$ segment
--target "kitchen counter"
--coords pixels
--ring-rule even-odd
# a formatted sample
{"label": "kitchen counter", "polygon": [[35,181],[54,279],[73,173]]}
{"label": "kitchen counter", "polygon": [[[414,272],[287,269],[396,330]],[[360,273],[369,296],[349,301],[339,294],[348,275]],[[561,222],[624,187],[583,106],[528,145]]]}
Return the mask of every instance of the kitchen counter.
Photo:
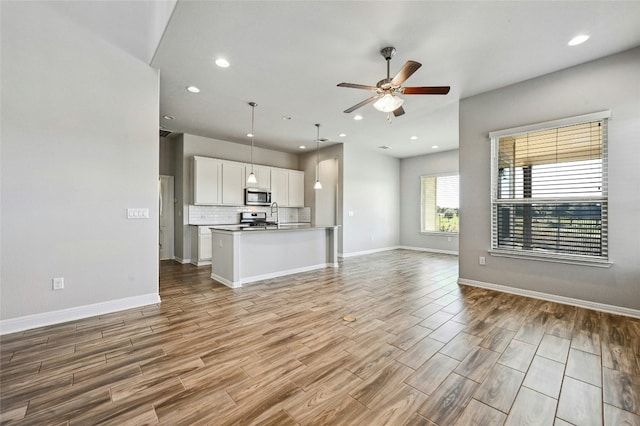
{"label": "kitchen counter", "polygon": [[266,279],[328,267],[338,267],[337,252],[337,226],[321,226],[317,227],[307,224],[292,224],[272,225],[264,227],[248,227],[244,225],[216,225],[210,227],[212,239],[212,267],[211,278],[233,288],[241,287],[243,284]]}
{"label": "kitchen counter", "polygon": [[208,228],[213,229],[220,231],[236,232],[245,231],[276,231],[297,230],[301,230],[326,229],[326,227],[313,227],[308,223],[300,223],[296,224],[287,224],[273,225],[273,224],[262,226],[250,226],[245,224],[229,225],[213,225]]}

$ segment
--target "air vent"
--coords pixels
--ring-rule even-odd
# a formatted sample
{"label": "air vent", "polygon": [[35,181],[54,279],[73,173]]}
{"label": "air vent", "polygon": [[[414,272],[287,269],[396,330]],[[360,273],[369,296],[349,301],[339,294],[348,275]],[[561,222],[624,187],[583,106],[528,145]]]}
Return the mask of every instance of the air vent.
{"label": "air vent", "polygon": [[165,129],[160,129],[159,132],[160,137],[166,137],[172,133],[172,131]]}
{"label": "air vent", "polygon": [[391,148],[390,147],[385,145],[377,147],[380,149],[386,150]]}

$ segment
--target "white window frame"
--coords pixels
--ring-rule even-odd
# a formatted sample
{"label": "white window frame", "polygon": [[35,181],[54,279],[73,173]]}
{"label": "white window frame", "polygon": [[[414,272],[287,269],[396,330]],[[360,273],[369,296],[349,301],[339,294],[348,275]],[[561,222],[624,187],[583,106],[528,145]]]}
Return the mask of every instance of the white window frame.
{"label": "white window frame", "polygon": [[[489,133],[491,144],[491,197],[490,201],[491,235],[491,248],[488,252],[493,256],[506,257],[562,263],[601,267],[609,267],[611,263],[607,255],[602,257],[596,257],[558,253],[543,253],[532,251],[499,249],[495,237],[496,233],[494,228],[497,223],[494,206],[498,204],[498,164],[499,160],[498,143],[499,139],[503,137],[552,129],[585,123],[609,119],[611,115],[610,111],[601,111],[588,114],[540,123],[496,131]],[[602,191],[604,200],[608,205],[607,170],[607,153],[608,137],[605,133],[603,137],[602,156],[602,178],[603,184]],[[607,239],[608,231],[608,221],[603,219],[603,238]]]}
{"label": "white window frame", "polygon": [[[422,175],[419,177],[420,181],[420,234],[431,235],[459,235],[459,231],[454,231],[450,232],[444,231],[428,231],[424,230],[424,220],[425,216],[424,205],[424,197],[423,178],[436,178],[452,176],[458,176],[458,186],[459,184],[459,172],[446,172],[444,173],[439,173]],[[458,188],[458,197],[459,195],[459,186]],[[458,213],[458,219],[459,217],[459,211]]]}

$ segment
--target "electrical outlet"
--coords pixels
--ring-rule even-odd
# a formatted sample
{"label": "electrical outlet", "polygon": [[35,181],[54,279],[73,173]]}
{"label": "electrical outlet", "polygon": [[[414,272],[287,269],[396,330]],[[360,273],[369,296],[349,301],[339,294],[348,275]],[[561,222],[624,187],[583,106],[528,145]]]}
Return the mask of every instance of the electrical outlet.
{"label": "electrical outlet", "polygon": [[479,256],[479,265],[484,265],[482,266],[486,265],[486,258],[483,256]]}
{"label": "electrical outlet", "polygon": [[64,289],[64,278],[62,277],[55,277],[57,278],[53,278],[52,281],[53,290],[60,290]]}

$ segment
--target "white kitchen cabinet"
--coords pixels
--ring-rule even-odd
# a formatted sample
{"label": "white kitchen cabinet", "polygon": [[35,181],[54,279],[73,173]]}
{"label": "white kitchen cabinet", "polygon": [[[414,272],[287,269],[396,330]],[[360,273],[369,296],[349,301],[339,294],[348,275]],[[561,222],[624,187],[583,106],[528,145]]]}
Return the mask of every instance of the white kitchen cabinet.
{"label": "white kitchen cabinet", "polygon": [[193,161],[193,204],[198,205],[227,205],[240,206],[244,205],[244,191],[245,183],[243,163],[233,162],[210,158],[194,156]]}
{"label": "white kitchen cabinet", "polygon": [[280,207],[304,207],[304,172],[293,170],[271,168],[271,183],[272,201],[276,201]]}
{"label": "white kitchen cabinet", "polygon": [[193,203],[196,205],[213,205],[220,204],[222,200],[221,180],[222,176],[222,161],[210,158],[194,156],[193,161]]}
{"label": "white kitchen cabinet", "polygon": [[[213,205],[244,206],[244,190],[247,186],[246,180],[251,171],[251,165],[238,162],[205,157],[193,156],[193,205]],[[295,170],[283,169],[253,164],[253,169],[258,182],[250,187],[272,190],[272,202],[276,202],[283,207],[304,207],[304,172]]]}
{"label": "white kitchen cabinet", "polygon": [[[257,183],[253,184],[246,184],[246,186],[256,188],[265,189],[269,189],[271,186],[271,181],[270,177],[271,168],[266,166],[257,165],[253,164],[253,170],[257,180]],[[251,164],[245,164],[245,182],[251,172],[252,167]]]}
{"label": "white kitchen cabinet", "polygon": [[199,235],[198,242],[198,262],[206,262],[211,261],[212,253],[212,237],[209,231],[206,235]]}
{"label": "white kitchen cabinet", "polygon": [[289,187],[288,186],[288,171],[284,169],[279,169],[271,168],[271,192],[272,202],[276,202],[280,206],[287,206],[289,197],[288,192]]}
{"label": "white kitchen cabinet", "polygon": [[240,206],[244,204],[244,189],[245,185],[244,172],[244,164],[234,162],[222,161],[222,168],[221,177],[222,191],[221,204],[226,205]]}
{"label": "white kitchen cabinet", "polygon": [[211,264],[212,254],[212,238],[211,231],[209,226],[191,226],[191,262],[193,265],[200,266]]}
{"label": "white kitchen cabinet", "polygon": [[304,207],[304,172],[294,171],[288,171],[288,202],[287,206],[292,207]]}

